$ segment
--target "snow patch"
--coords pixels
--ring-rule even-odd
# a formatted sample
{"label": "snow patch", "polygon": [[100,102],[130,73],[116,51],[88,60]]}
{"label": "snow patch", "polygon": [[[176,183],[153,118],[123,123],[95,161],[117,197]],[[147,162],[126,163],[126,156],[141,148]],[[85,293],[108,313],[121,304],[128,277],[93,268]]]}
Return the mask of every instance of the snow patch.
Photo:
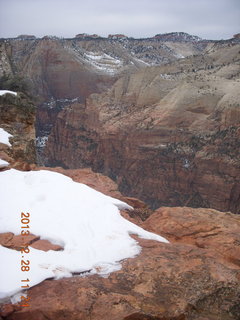
{"label": "snow patch", "polygon": [[0,159],[0,168],[4,168],[8,166],[9,164],[7,161]]}
{"label": "snow patch", "polygon": [[0,96],[1,96],[8,93],[8,94],[12,94],[16,96],[18,94],[16,92],[7,90],[0,90]]}
{"label": "snow patch", "polygon": [[9,142],[9,138],[13,136],[10,134],[2,128],[0,128],[0,143],[6,144],[7,145],[11,147],[11,143]]}
{"label": "snow patch", "polygon": [[174,76],[170,74],[160,74],[160,76],[159,74],[160,78],[167,80],[171,80],[174,79]]}
{"label": "snow patch", "polygon": [[191,165],[189,160],[188,159],[184,159],[183,163],[183,167],[187,169],[189,169]]}
{"label": "snow patch", "polygon": [[135,60],[139,63],[143,64],[147,66],[151,66],[153,64],[148,63],[141,59],[134,57]]}
{"label": "snow patch", "polygon": [[[105,276],[109,273],[120,269],[121,265],[119,261],[136,256],[141,250],[140,246],[129,234],[136,234],[143,238],[165,242],[169,242],[160,236],[149,232],[128,221],[121,216],[118,208],[132,208],[124,202],[105,195],[83,184],[75,182],[70,178],[61,174],[44,170],[40,171],[21,172],[13,169],[0,173],[0,201],[1,205],[0,220],[0,232],[12,232],[19,235],[21,231],[21,212],[30,214],[28,225],[30,232],[54,243],[64,246],[64,251],[50,251],[46,252],[29,247],[31,253],[23,253],[0,246],[0,254],[4,263],[0,263],[0,273],[2,277],[0,284],[0,298],[14,295],[21,290],[22,280],[26,278],[30,279],[29,285],[33,286],[48,278],[57,278],[67,277],[85,272],[97,273]],[[21,271],[21,260],[30,260],[30,270],[26,272]]]}
{"label": "snow patch", "polygon": [[86,61],[99,70],[112,74],[116,73],[119,68],[123,65],[123,62],[117,58],[115,57],[113,57],[105,53],[87,52],[85,52],[84,55]]}
{"label": "snow patch", "polygon": [[185,57],[185,56],[179,53],[177,53],[176,52],[175,57],[179,59],[184,59]]}

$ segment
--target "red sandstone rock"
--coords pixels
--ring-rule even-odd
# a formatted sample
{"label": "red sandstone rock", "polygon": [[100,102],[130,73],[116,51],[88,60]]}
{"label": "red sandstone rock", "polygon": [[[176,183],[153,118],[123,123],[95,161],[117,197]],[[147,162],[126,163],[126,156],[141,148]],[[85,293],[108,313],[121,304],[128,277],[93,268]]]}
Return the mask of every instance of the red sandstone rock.
{"label": "red sandstone rock", "polygon": [[0,310],[0,316],[4,318],[5,318],[14,312],[15,309],[13,305],[11,304],[6,304],[2,306]]}
{"label": "red sandstone rock", "polygon": [[228,260],[240,266],[240,216],[229,213],[225,213],[210,209],[196,209],[184,207],[182,208],[164,208],[164,207],[155,211],[143,224],[144,227],[151,231],[167,237],[170,241],[194,245],[201,248],[211,249],[224,256]]}
{"label": "red sandstone rock", "polygon": [[149,207],[144,202],[136,198],[130,197],[124,197],[124,201],[131,206],[137,209],[146,209]]}
{"label": "red sandstone rock", "polygon": [[0,245],[4,246],[11,241],[14,235],[13,233],[9,232],[5,233],[0,233]]}
{"label": "red sandstone rock", "polygon": [[25,247],[30,245],[34,242],[40,239],[40,237],[32,234],[26,235],[16,235],[9,233],[4,233],[6,234],[1,234],[1,236],[3,239],[2,245],[8,248],[14,249],[17,250],[21,250],[22,247]]}
{"label": "red sandstone rock", "polygon": [[[236,62],[239,55],[239,45],[223,46],[218,44],[204,56],[196,56],[163,66],[145,69],[132,74],[127,74],[117,81],[110,90],[99,95],[95,94],[91,95],[84,104],[76,103],[60,112],[50,135],[46,149],[46,155],[51,166],[60,162],[68,168],[91,167],[95,171],[105,174],[116,180],[122,193],[142,199],[154,208],[161,206],[176,206],[209,207],[224,211],[240,213],[240,173],[239,138],[240,110],[238,105],[240,88],[238,80],[231,70],[237,70]],[[205,69],[208,64],[213,66],[213,70]],[[189,71],[196,67],[198,72]]]}
{"label": "red sandstone rock", "polygon": [[34,242],[30,245],[30,246],[34,248],[39,250],[46,251],[52,250],[57,251],[63,250],[63,248],[61,246],[52,244],[52,243],[47,240],[38,240]]}
{"label": "red sandstone rock", "polygon": [[240,33],[236,34],[235,33],[233,37],[239,39],[240,39]]}
{"label": "red sandstone rock", "polygon": [[24,236],[20,235],[14,235],[13,233],[9,232],[7,233],[0,233],[0,245],[4,246],[10,249],[19,250],[24,247],[29,246],[30,246],[36,249],[45,251],[52,250],[58,251],[63,249],[61,246],[52,244],[50,241],[46,240],[40,240],[40,237],[32,234]]}
{"label": "red sandstone rock", "polygon": [[150,319],[163,319],[167,320],[180,319],[190,320],[204,318],[206,315],[208,320],[237,320],[240,313],[238,296],[240,292],[240,270],[232,264],[225,261],[217,254],[211,250],[201,249],[191,245],[175,244],[165,244],[138,239],[143,249],[142,253],[134,259],[129,259],[123,262],[123,267],[120,271],[112,273],[107,279],[98,276],[76,277],[52,281],[45,281],[29,290],[29,295],[31,299],[30,307],[14,313],[6,318],[13,320],[48,319],[90,320]]}
{"label": "red sandstone rock", "polygon": [[[207,209],[175,208],[161,208],[143,223],[146,228],[166,236],[171,242],[170,244],[160,243],[155,241],[140,239],[134,236],[143,249],[137,257],[122,261],[122,269],[112,273],[106,278],[95,275],[68,278],[52,281],[47,280],[27,291],[31,299],[30,307],[17,310],[5,319],[18,320],[61,320],[65,319],[72,320],[128,320],[134,319],[163,320],[238,320],[240,316],[240,271],[239,264],[232,260],[227,252],[222,252],[221,248],[231,247],[237,257],[239,250],[239,217],[230,214]],[[206,241],[203,249],[198,244],[199,240]]]}

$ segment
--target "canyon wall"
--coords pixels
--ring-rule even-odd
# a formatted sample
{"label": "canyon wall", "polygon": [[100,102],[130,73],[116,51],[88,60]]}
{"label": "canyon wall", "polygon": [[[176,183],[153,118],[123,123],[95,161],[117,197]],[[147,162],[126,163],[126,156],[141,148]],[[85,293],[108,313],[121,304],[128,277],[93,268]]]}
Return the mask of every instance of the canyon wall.
{"label": "canyon wall", "polygon": [[196,207],[210,207],[225,211],[240,212],[239,161],[239,58],[240,46],[237,38],[225,41],[206,41],[181,33],[174,33],[147,39],[113,38],[58,39],[51,36],[40,39],[1,39],[0,44],[1,63],[0,73],[25,75],[32,92],[38,99],[36,127],[39,150],[49,140],[43,156],[41,152],[41,162],[51,166],[60,165],[66,168],[77,168],[90,167],[109,176],[115,180],[123,193],[143,199],[154,208],[163,205],[186,205]]}
{"label": "canyon wall", "polygon": [[177,60],[183,57],[204,52],[207,48],[212,46],[212,41],[204,41],[199,38],[183,33],[172,33],[162,38],[156,37],[145,39],[136,39],[124,37],[112,37],[106,38],[86,36],[69,39],[64,39],[48,36],[38,39],[33,36],[23,36],[12,39],[0,39],[0,77],[5,74],[22,75],[28,84],[29,90],[36,99],[37,110],[36,129],[39,160],[43,165],[44,161],[41,156],[42,150],[59,112],[75,100],[84,103],[91,93],[102,93],[108,88],[123,74],[128,74],[151,65],[158,65]]}
{"label": "canyon wall", "polygon": [[12,135],[10,139],[11,147],[4,144],[0,144],[0,158],[10,163],[14,167],[21,166],[24,162],[24,166],[27,167],[26,163],[27,164],[31,164],[36,163],[37,159],[36,158],[35,133],[35,124],[36,108],[33,103],[27,95],[23,93],[18,92],[17,96],[11,94],[7,94],[0,96],[0,128],[2,128]]}
{"label": "canyon wall", "polygon": [[[161,243],[132,236],[142,248],[140,254],[133,258],[122,261],[122,268],[105,278],[89,273],[85,277],[77,275],[55,280],[49,279],[29,289],[30,306],[25,308],[8,300],[0,302],[0,319],[66,319],[75,320],[81,318],[95,320],[107,318],[114,320],[158,319],[173,320],[238,320],[240,316],[239,296],[240,262],[240,216],[209,209],[180,207],[161,207],[153,213],[142,201],[128,196],[137,196],[147,201],[153,208],[164,205],[175,206],[209,207],[240,213],[240,102],[239,58],[240,46],[231,42],[211,44],[207,53],[182,59],[160,66],[147,66],[109,76],[110,81],[101,94],[86,93],[85,98],[75,97],[70,92],[65,96],[59,86],[59,95],[42,97],[43,103],[39,106],[38,119],[41,130],[45,130],[44,123],[48,125],[51,132],[45,151],[45,160],[50,165],[76,169],[50,168],[57,171],[108,195],[119,198],[133,206],[134,210],[120,211],[124,217],[150,231],[165,236],[171,243]],[[13,148],[0,144],[0,157],[10,162],[10,166],[25,170],[48,169],[28,164],[35,162],[35,107],[25,94],[18,92],[18,96],[4,95],[0,97],[0,126],[13,135],[10,139]],[[9,232],[0,235],[0,244],[14,250],[19,248],[19,237]],[[46,241],[36,238],[32,246],[38,250],[53,250],[53,246],[46,248]],[[11,60],[6,54],[3,66],[13,73]],[[85,167],[90,167],[113,178],[117,184],[110,179]],[[57,93],[58,84],[52,79],[49,83],[53,83]],[[81,86],[82,78],[75,86]],[[64,69],[63,61],[59,68]]]}
{"label": "canyon wall", "polygon": [[221,45],[217,44],[204,56],[194,56],[162,66],[145,68],[135,73],[122,76],[110,90],[100,95],[94,94],[89,97],[86,104],[74,103],[60,113],[50,136],[46,151],[49,164],[73,168],[91,166],[94,170],[106,174],[115,180],[123,193],[143,199],[154,208],[164,205],[176,206],[210,207],[225,211],[240,212],[240,116],[239,45]]}

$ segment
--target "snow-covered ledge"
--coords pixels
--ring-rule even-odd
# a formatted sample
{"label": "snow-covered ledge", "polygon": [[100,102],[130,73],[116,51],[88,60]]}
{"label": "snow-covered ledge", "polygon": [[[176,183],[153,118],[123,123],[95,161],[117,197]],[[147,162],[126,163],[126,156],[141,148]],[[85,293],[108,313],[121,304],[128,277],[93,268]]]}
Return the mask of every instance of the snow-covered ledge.
{"label": "snow-covered ledge", "polygon": [[9,142],[9,138],[13,136],[10,134],[2,128],[0,128],[0,143],[7,145],[10,147],[11,147],[11,143]]}
{"label": "snow-covered ledge", "polygon": [[0,96],[1,96],[8,93],[9,94],[15,95],[16,97],[17,93],[17,92],[6,90],[0,90]]}
{"label": "snow-covered ledge", "polygon": [[[0,299],[11,296],[20,291],[24,279],[29,279],[28,283],[29,287],[33,286],[48,278],[57,278],[68,277],[75,273],[89,272],[105,276],[114,271],[121,269],[121,260],[133,257],[140,253],[141,249],[137,242],[129,234],[135,234],[143,238],[165,242],[169,242],[160,236],[149,232],[123,218],[119,212],[119,208],[132,208],[128,205],[121,201],[105,195],[83,184],[75,182],[70,178],[61,174],[44,170],[40,171],[21,172],[14,169],[11,169],[0,173],[0,199],[1,207],[5,209],[0,212],[0,233],[11,232],[17,235],[22,229],[22,234],[31,233],[64,247],[64,251],[56,251],[50,250],[46,252],[32,248],[26,249],[21,252],[0,246],[0,254],[5,263],[0,263],[0,274],[4,276],[0,284]],[[21,261],[28,262],[29,266],[21,266]]]}
{"label": "snow-covered ledge", "polygon": [[0,159],[0,169],[8,167],[9,163],[7,161]]}

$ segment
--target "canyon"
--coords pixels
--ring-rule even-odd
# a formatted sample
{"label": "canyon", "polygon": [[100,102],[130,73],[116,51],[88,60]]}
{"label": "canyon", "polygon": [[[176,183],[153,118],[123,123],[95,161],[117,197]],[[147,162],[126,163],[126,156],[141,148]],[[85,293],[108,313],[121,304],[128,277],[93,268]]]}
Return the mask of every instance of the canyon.
{"label": "canyon", "polygon": [[208,41],[182,33],[173,33],[146,39],[133,39],[122,36],[106,38],[95,38],[84,36],[68,39],[46,37],[42,39],[22,38],[1,40],[1,73],[23,74],[34,96],[38,96],[38,102],[36,127],[40,164],[50,166],[60,166],[73,169],[89,167],[108,176],[117,182],[120,190],[123,194],[144,200],[153,209],[163,206],[182,206],[214,208],[219,210],[240,213],[240,107],[239,103],[240,81],[240,46],[238,37],[224,41]]}
{"label": "canyon", "polygon": [[[221,43],[208,43],[210,52],[170,61],[165,65],[136,67],[131,72],[119,71],[113,75],[102,78],[102,71],[96,71],[104,88],[94,93],[95,87],[83,92],[84,98],[69,94],[50,96],[47,83],[34,76],[34,71],[29,79],[33,92],[39,90],[40,100],[36,114],[35,105],[25,93],[18,92],[17,96],[7,94],[0,97],[0,126],[13,135],[10,139],[12,147],[0,143],[0,157],[9,162],[9,166],[0,170],[15,168],[22,171],[37,170],[55,171],[87,185],[103,193],[128,203],[134,209],[120,211],[123,217],[149,231],[166,237],[170,243],[147,240],[131,235],[138,243],[141,248],[139,255],[121,262],[123,268],[106,276],[88,274],[84,276],[77,274],[61,279],[48,279],[28,290],[30,301],[29,307],[22,307],[16,302],[6,299],[0,302],[0,319],[18,320],[77,319],[153,320],[238,320],[240,316],[240,259],[240,222],[239,211],[239,91],[239,44],[229,41]],[[8,232],[0,234],[0,244],[12,251],[27,245],[38,250],[62,250],[62,248],[32,235],[22,240],[20,235]],[[49,134],[48,140],[40,158],[53,167],[39,166],[36,155],[35,136],[35,122],[38,139],[41,132]],[[7,53],[3,68],[13,74],[12,53],[16,48],[12,44],[24,47],[22,40],[8,40],[2,53]],[[60,74],[65,72],[63,63],[55,81],[61,80]],[[27,67],[30,58],[26,49],[24,60]],[[41,56],[42,52],[31,66],[35,68]],[[39,39],[29,39],[28,45],[33,41],[39,42],[44,47]],[[48,66],[47,71],[51,73],[55,69]],[[54,39],[42,39],[50,44]],[[24,58],[22,50],[18,61]],[[177,46],[174,36],[172,45]],[[64,80],[61,87],[66,85]]]}
{"label": "canyon", "polygon": [[[240,231],[240,217],[229,212],[225,213],[212,209],[181,207],[162,207],[153,212],[141,201],[121,194],[116,183],[106,176],[96,173],[89,169],[71,169],[39,167],[33,163],[27,163],[22,160],[23,153],[29,160],[29,149],[23,148],[27,140],[31,141],[31,135],[34,131],[34,122],[30,124],[26,117],[20,117],[18,107],[15,114],[18,118],[18,123],[32,133],[27,137],[12,130],[11,147],[3,149],[9,156],[8,160],[10,164],[5,170],[16,167],[21,170],[51,170],[71,177],[74,181],[86,184],[99,191],[122,200],[132,205],[135,209],[120,211],[123,217],[149,231],[162,235],[168,239],[171,243],[164,243],[140,238],[135,235],[131,235],[141,247],[141,253],[133,258],[122,261],[122,269],[105,276],[87,274],[83,276],[78,274],[62,279],[48,279],[39,284],[34,286],[27,291],[30,298],[29,307],[22,307],[15,301],[8,299],[0,300],[0,319],[21,320],[69,319],[73,320],[84,319],[147,320],[239,320],[240,312],[239,304],[240,298],[240,288],[239,284],[240,274]],[[25,237],[8,232],[0,234],[0,245],[11,250],[19,250],[24,246],[44,251],[64,249],[33,234]],[[10,131],[15,122],[9,123],[12,118],[11,106],[8,101],[9,118],[5,112],[5,121],[0,124]],[[24,153],[14,152],[16,139],[18,139],[18,147],[22,146]]]}
{"label": "canyon", "polygon": [[182,33],[173,33],[145,39],[133,39],[121,36],[106,38],[78,37],[71,39],[60,39],[46,36],[42,39],[27,38],[5,39],[1,41],[1,72],[25,75],[33,94],[38,97],[38,104],[36,126],[40,153],[40,164],[75,169],[88,167],[113,179],[118,185],[121,192],[125,195],[142,199],[153,209],[163,206],[178,206],[203,207],[236,213],[240,213],[240,115],[239,98],[240,88],[239,71],[240,46],[238,37],[223,41],[208,41]]}
{"label": "canyon", "polygon": [[207,207],[239,213],[240,207],[240,157],[239,150],[240,120],[239,97],[240,88],[239,75],[239,45],[216,44],[203,56],[196,55],[160,66],[148,67],[120,77],[111,88],[101,94],[93,94],[87,98],[85,103],[73,103],[59,113],[45,149],[45,157],[47,165],[60,165],[66,168],[91,167],[94,171],[103,173],[115,180],[124,194],[140,198],[145,201],[154,209],[160,206],[174,206]]}

